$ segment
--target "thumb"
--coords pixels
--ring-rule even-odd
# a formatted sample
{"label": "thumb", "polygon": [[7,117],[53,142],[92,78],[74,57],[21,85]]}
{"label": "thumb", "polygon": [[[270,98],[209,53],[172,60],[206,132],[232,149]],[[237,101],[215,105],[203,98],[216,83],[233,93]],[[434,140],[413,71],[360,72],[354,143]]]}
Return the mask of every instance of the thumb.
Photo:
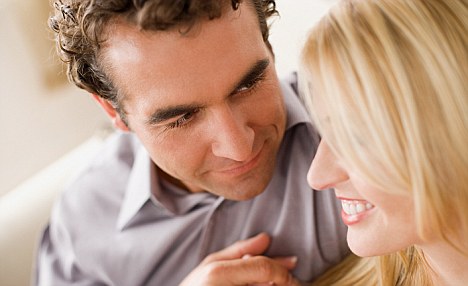
{"label": "thumb", "polygon": [[261,233],[253,237],[245,240],[238,241],[230,246],[222,250],[209,255],[205,259],[202,263],[209,263],[215,261],[237,259],[242,258],[245,254],[253,255],[257,255],[261,254],[266,251],[270,243],[270,237],[265,233]]}

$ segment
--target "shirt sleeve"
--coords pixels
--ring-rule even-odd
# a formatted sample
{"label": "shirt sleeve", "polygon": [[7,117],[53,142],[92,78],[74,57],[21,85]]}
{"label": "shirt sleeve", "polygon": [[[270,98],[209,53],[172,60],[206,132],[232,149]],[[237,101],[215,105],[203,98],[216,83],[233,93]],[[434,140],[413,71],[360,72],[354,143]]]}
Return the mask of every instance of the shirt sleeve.
{"label": "shirt sleeve", "polygon": [[81,270],[77,263],[70,240],[67,236],[65,231],[58,226],[52,229],[51,225],[48,225],[43,232],[40,242],[36,262],[36,270],[33,285],[42,286],[48,286],[52,285],[56,286],[69,285],[88,285],[106,285],[96,281],[86,276]]}

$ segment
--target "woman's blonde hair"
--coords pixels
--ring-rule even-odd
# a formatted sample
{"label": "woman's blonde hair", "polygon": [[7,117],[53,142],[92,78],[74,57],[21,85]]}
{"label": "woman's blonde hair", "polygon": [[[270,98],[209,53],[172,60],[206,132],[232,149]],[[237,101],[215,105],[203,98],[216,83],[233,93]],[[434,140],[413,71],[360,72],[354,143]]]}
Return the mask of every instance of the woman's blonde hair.
{"label": "woman's blonde hair", "polygon": [[[461,252],[468,256],[468,145],[468,2],[464,0],[343,0],[331,9],[312,30],[303,51],[301,73],[305,98],[313,118],[319,130],[333,150],[346,165],[363,176],[371,183],[387,192],[399,192],[411,196],[414,203],[418,233],[424,239],[437,237],[446,241]],[[375,265],[394,265],[396,269],[403,269],[407,277],[420,272],[422,276],[428,271],[423,255],[414,246],[397,254],[366,261]],[[414,268],[415,261],[423,266]],[[404,277],[394,278],[403,283]]]}

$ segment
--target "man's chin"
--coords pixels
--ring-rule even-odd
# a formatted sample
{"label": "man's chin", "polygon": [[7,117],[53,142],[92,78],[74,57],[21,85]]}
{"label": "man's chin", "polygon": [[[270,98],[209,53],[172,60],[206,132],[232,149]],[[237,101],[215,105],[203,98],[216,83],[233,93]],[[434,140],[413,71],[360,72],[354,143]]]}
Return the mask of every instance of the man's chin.
{"label": "man's chin", "polygon": [[237,201],[245,201],[250,200],[256,197],[261,194],[266,190],[264,189],[260,190],[257,190],[249,192],[241,192],[233,194],[232,193],[232,197],[229,197],[225,196],[226,199]]}
{"label": "man's chin", "polygon": [[225,188],[226,195],[224,197],[231,200],[244,201],[252,199],[264,193],[272,178],[273,174],[273,169],[263,169],[262,171],[254,173],[257,175],[246,178],[237,184],[233,184],[231,188]]}
{"label": "man's chin", "polygon": [[253,182],[250,180],[246,180],[241,183],[235,184],[236,185],[224,186],[220,187],[213,191],[212,193],[223,197],[230,200],[239,201],[246,201],[254,198],[264,192],[268,184],[269,180],[265,182],[259,183],[260,180],[256,180]]}

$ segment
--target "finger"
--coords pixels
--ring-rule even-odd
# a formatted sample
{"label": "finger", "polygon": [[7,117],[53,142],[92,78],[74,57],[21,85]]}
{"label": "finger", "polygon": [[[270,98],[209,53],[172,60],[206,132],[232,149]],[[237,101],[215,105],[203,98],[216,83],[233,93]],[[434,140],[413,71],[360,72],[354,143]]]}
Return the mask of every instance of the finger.
{"label": "finger", "polygon": [[249,239],[239,241],[228,247],[224,249],[209,255],[204,259],[203,264],[210,263],[216,261],[236,259],[242,258],[245,254],[252,255],[258,255],[263,253],[268,247],[270,243],[270,237],[265,233],[261,233]]}
{"label": "finger", "polygon": [[[287,256],[285,257],[275,257],[271,258],[273,259],[281,265],[288,269],[289,270],[291,270],[295,268],[297,264],[297,260],[298,260],[297,256]],[[249,254],[246,254],[242,256],[242,259],[247,259],[253,256]]]}
{"label": "finger", "polygon": [[225,281],[226,285],[234,285],[257,284],[265,283],[273,285],[281,286],[285,285],[292,286],[300,285],[296,279],[291,275],[288,269],[273,259],[263,256],[257,256],[246,259],[242,259],[228,260],[215,262],[210,265],[209,274],[212,277],[217,277],[217,281]]}
{"label": "finger", "polygon": [[287,257],[277,257],[273,258],[276,262],[285,267],[286,269],[291,270],[295,268],[297,264],[298,259],[297,256],[289,256]]}

